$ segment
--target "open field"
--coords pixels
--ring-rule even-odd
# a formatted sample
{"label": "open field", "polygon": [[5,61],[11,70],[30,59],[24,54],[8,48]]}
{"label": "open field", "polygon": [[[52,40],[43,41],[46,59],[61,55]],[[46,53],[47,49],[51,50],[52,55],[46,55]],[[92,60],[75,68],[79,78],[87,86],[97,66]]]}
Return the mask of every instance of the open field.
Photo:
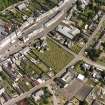
{"label": "open field", "polygon": [[[39,59],[41,61],[39,62],[41,63],[37,63],[36,66],[45,73],[48,72],[49,68],[43,61],[38,58],[38,57],[33,51],[29,51],[31,52],[27,54],[30,54],[28,56],[31,61],[32,57],[34,59]],[[30,57],[31,57],[31,58],[30,59]]]}
{"label": "open field", "polygon": [[49,50],[44,52],[45,53],[41,53],[35,49],[33,49],[33,52],[44,62],[54,70],[55,70],[55,74],[56,73],[58,72],[62,69],[73,59],[73,55],[67,52],[62,48],[49,39],[47,39],[48,44],[49,48]]}

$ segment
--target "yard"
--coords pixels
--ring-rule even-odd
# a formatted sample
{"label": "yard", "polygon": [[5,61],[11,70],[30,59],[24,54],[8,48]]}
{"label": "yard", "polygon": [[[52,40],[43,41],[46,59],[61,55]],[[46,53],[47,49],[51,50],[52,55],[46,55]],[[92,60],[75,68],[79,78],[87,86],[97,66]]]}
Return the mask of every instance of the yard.
{"label": "yard", "polygon": [[22,87],[20,88],[25,91],[30,91],[28,90],[32,89],[33,86],[32,85],[27,78],[22,78],[18,81],[18,85]]}
{"label": "yard", "polygon": [[29,51],[31,52],[29,53],[28,54],[29,59],[33,59],[32,58],[36,60],[39,59],[40,61],[40,63],[34,65],[38,66],[44,73],[45,73],[49,71],[49,67],[39,58],[38,57],[33,51]]}
{"label": "yard", "polygon": [[34,48],[33,51],[39,58],[54,70],[55,70],[55,73],[57,73],[62,69],[73,59],[73,55],[67,52],[62,48],[58,45],[53,42],[52,40],[48,39],[47,40],[49,48],[50,49],[44,52],[45,53],[40,53],[39,51]]}
{"label": "yard", "polygon": [[72,51],[77,54],[80,52],[83,47],[84,46],[82,46],[78,43],[74,44],[70,49]]}
{"label": "yard", "polygon": [[21,0],[0,0],[0,11],[1,11],[11,5],[16,3],[20,1],[23,1]]}
{"label": "yard", "polygon": [[77,62],[74,66],[74,68],[77,74],[84,74],[84,72],[81,68],[81,64],[85,63],[82,61]]}
{"label": "yard", "polygon": [[20,70],[22,74],[25,74],[31,76],[35,76],[37,74],[41,74],[42,73],[41,69],[40,69],[29,60],[27,58],[26,60],[22,60],[21,63],[21,68],[20,66],[21,70]]}
{"label": "yard", "polygon": [[2,80],[0,80],[0,85],[2,85],[5,89],[7,93],[11,96],[12,96],[17,94],[15,90],[13,89],[12,84],[13,82],[9,76],[3,71],[0,72],[0,78],[1,76]]}

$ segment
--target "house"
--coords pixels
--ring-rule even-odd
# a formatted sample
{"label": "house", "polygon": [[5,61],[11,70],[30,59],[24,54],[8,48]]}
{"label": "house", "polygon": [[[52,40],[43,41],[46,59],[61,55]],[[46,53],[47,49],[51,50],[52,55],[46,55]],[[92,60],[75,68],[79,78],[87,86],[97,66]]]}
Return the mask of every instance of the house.
{"label": "house", "polygon": [[34,93],[33,93],[32,97],[33,97],[35,101],[39,101],[40,100],[43,95],[44,97],[44,91],[43,90],[39,90],[37,91]]}
{"label": "house", "polygon": [[57,29],[56,30],[63,35],[71,40],[75,39],[73,38],[76,37],[76,34],[77,36],[80,32],[81,31],[77,28],[73,26],[72,25],[68,27],[63,25],[58,25]]}
{"label": "house", "polygon": [[[86,100],[89,105],[93,104],[91,105],[105,105],[105,86],[102,87],[101,84],[99,84],[95,86],[86,99]],[[96,103],[98,104],[95,104]]]}
{"label": "house", "polygon": [[86,70],[90,70],[91,66],[92,65],[90,65],[86,63],[85,63],[81,66]]}
{"label": "house", "polygon": [[20,88],[21,87],[17,85],[19,84],[15,82],[11,85],[14,87],[18,94],[22,94],[23,92],[24,91]]}
{"label": "house", "polygon": [[67,71],[63,73],[60,78],[67,83],[68,82],[69,82],[73,79],[75,75],[72,70],[71,67],[70,68],[66,70]]}
{"label": "house", "polygon": [[5,91],[4,87],[3,89],[2,87],[0,90],[0,95],[3,95],[1,94],[5,92]]}
{"label": "house", "polygon": [[92,105],[105,105],[101,103],[96,100],[95,99],[92,103]]}
{"label": "house", "polygon": [[10,58],[6,60],[2,66],[3,69],[11,78],[12,79],[16,81],[18,81],[21,77],[22,76],[18,73],[20,72],[17,72],[17,67],[16,66]]}
{"label": "house", "polygon": [[85,80],[85,76],[81,74],[80,73],[77,77],[79,80],[84,81]]}
{"label": "house", "polygon": [[27,55],[28,51],[29,52],[30,49],[31,48],[27,47],[20,51],[21,54],[26,55]]}
{"label": "house", "polygon": [[79,1],[83,4],[81,6],[83,9],[89,4],[90,0],[81,0]]}
{"label": "house", "polygon": [[64,81],[59,77],[57,78],[54,79],[54,80],[58,87],[59,86],[61,88],[63,88],[67,85],[65,81]]}
{"label": "house", "polygon": [[37,81],[39,84],[45,83],[45,80],[41,79],[42,78],[38,78]]}
{"label": "house", "polygon": [[31,24],[34,22],[34,18],[32,17],[30,17],[26,20]]}
{"label": "house", "polygon": [[96,78],[94,79],[98,80],[102,78],[100,72],[100,71],[93,70],[93,76],[92,74],[93,78]]}
{"label": "house", "polygon": [[13,24],[7,23],[4,25],[5,31],[5,32],[10,33],[11,30],[12,32],[12,28]]}
{"label": "house", "polygon": [[20,3],[22,4],[19,4],[16,8],[21,11],[27,9],[27,5],[24,3]]}

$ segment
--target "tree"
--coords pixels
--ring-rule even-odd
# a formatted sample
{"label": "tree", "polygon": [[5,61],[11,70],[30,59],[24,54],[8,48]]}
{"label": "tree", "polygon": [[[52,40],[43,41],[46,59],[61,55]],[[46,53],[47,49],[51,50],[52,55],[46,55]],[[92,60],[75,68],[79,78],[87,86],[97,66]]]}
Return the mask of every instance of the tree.
{"label": "tree", "polygon": [[103,49],[105,52],[105,42],[101,43],[102,47],[103,45]]}
{"label": "tree", "polygon": [[82,102],[81,101],[79,105],[87,105],[89,104],[85,101]]}
{"label": "tree", "polygon": [[99,49],[92,48],[88,48],[87,50],[86,48],[86,51],[88,55],[88,56],[91,60],[96,61],[97,59],[100,55],[102,51]]}

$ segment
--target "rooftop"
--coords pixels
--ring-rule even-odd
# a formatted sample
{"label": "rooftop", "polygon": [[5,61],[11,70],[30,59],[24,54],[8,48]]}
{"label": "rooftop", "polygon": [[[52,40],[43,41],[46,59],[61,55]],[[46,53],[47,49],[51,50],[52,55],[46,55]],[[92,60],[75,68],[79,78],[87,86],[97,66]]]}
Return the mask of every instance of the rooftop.
{"label": "rooftop", "polygon": [[70,39],[73,39],[76,35],[80,33],[80,30],[77,28],[71,25],[72,26],[68,27],[63,25],[58,25],[57,30],[59,32]]}

